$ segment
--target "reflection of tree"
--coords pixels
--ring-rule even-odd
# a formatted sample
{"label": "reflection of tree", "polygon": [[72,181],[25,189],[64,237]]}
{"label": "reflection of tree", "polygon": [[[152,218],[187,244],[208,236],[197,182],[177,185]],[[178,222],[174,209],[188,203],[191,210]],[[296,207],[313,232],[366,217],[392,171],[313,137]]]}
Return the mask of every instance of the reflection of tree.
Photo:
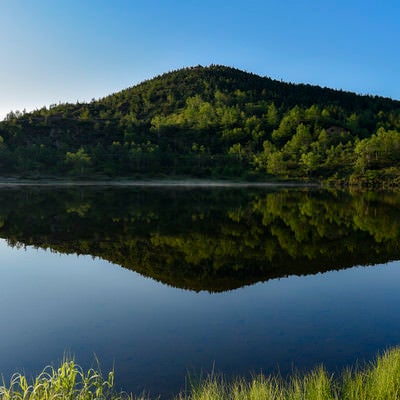
{"label": "reflection of tree", "polygon": [[400,256],[398,241],[400,232],[400,194],[358,194],[321,192],[309,190],[281,190],[276,192],[225,190],[157,190],[119,189],[107,190],[92,189],[66,190],[29,189],[21,191],[4,190],[0,192],[1,227],[0,234],[12,244],[34,245],[67,253],[89,254],[103,258],[171,285],[196,290],[222,291],[262,280],[296,274],[306,274],[363,264],[380,263]]}
{"label": "reflection of tree", "polygon": [[91,205],[88,203],[80,203],[76,205],[71,204],[66,207],[66,212],[69,213],[77,213],[80,217],[84,217],[90,208]]}

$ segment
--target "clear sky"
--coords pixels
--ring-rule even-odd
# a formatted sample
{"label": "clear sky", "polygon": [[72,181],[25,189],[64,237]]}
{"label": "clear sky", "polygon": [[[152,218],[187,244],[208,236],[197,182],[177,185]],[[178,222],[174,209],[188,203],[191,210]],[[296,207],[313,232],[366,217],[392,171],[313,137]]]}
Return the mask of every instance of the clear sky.
{"label": "clear sky", "polygon": [[11,110],[31,109],[60,102],[73,102],[102,97],[167,71],[193,65],[223,64],[285,81],[308,83],[400,99],[400,0],[241,0],[0,0],[0,118]]}

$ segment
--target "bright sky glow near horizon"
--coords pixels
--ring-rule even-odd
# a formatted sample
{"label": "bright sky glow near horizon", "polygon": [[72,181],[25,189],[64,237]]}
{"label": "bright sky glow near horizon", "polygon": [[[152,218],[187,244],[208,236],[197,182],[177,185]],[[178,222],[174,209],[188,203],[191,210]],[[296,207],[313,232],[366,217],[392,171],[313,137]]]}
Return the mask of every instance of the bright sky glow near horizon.
{"label": "bright sky glow near horizon", "polygon": [[165,72],[183,67],[196,65],[223,64],[285,81],[314,84],[362,93],[391,97],[400,100],[400,53],[397,48],[400,41],[400,2],[396,0],[339,0],[335,1],[287,0],[223,0],[149,0],[145,1],[137,0],[0,0],[0,120],[11,110],[29,110],[60,102],[89,101],[123,89]]}

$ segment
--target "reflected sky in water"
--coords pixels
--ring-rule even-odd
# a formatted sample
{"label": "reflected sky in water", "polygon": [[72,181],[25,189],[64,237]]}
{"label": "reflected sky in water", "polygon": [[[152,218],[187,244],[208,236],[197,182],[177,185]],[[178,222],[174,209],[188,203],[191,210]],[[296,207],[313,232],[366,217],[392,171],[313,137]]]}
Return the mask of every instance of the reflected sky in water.
{"label": "reflected sky in water", "polygon": [[0,370],[6,378],[16,370],[23,370],[29,374],[39,371],[48,363],[57,363],[66,351],[74,354],[81,365],[89,367],[97,354],[104,371],[115,365],[118,386],[130,391],[139,392],[144,389],[154,394],[176,392],[185,385],[185,377],[188,372],[210,371],[213,367],[229,375],[244,375],[251,372],[280,370],[284,375],[295,366],[304,370],[323,362],[331,371],[360,359],[370,359],[379,351],[400,342],[399,290],[400,274],[399,261],[372,267],[361,267],[303,277],[281,278],[223,293],[193,292],[169,287],[102,260],[87,256],[63,255],[30,247],[17,249],[9,247],[5,240],[0,240],[0,301],[2,305],[0,339]]}

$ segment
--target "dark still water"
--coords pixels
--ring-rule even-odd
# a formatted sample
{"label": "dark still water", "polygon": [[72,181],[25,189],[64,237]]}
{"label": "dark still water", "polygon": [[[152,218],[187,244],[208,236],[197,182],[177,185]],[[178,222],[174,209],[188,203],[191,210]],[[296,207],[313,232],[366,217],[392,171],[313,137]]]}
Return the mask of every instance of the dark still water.
{"label": "dark still water", "polygon": [[48,362],[57,364],[67,351],[85,368],[90,367],[96,354],[105,372],[115,364],[117,387],[136,392],[147,391],[154,395],[175,393],[184,387],[187,374],[216,370],[232,376],[262,371],[288,373],[295,366],[303,371],[323,362],[332,372],[358,360],[370,360],[379,351],[400,343],[400,267],[400,195],[379,193],[338,193],[303,189],[219,188],[210,189],[168,188],[27,188],[0,189],[0,293],[1,315],[0,344],[0,371],[7,380],[12,372],[24,370],[28,374],[39,372]]}

